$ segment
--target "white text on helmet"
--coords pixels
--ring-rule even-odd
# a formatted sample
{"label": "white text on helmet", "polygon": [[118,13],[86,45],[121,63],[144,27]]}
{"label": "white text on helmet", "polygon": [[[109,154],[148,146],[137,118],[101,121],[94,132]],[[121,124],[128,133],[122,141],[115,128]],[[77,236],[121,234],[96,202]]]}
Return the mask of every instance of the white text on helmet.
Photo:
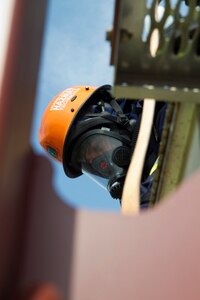
{"label": "white text on helmet", "polygon": [[55,110],[64,110],[68,101],[81,89],[78,88],[69,88],[64,91],[63,92],[53,103],[50,109],[50,111]]}

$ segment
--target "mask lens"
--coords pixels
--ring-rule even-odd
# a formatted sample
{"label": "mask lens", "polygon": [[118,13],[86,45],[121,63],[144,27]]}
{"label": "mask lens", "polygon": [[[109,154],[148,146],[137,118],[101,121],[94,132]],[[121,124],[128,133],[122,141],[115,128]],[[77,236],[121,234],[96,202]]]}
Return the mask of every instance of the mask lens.
{"label": "mask lens", "polygon": [[97,175],[107,178],[112,175],[113,169],[116,167],[112,160],[112,156],[115,149],[121,146],[121,141],[109,136],[102,134],[95,134],[88,136],[79,144],[74,148],[75,157],[74,160],[80,162],[82,170]]}
{"label": "mask lens", "polygon": [[75,145],[73,152],[73,160],[78,163],[81,167],[82,172],[87,175],[102,186],[102,182],[104,187],[104,188],[108,189],[109,183],[111,180],[119,178],[126,173],[127,169],[130,159],[130,151],[129,147],[125,145],[121,140],[116,138],[109,135],[97,133],[95,134],[87,135],[82,137],[81,141]]}
{"label": "mask lens", "polygon": [[91,163],[92,168],[96,171],[99,175],[100,176],[104,178],[110,178],[108,177],[112,175],[113,164],[112,166],[111,159],[111,155],[112,151],[108,152],[107,152],[102,155],[101,155],[94,159]]}

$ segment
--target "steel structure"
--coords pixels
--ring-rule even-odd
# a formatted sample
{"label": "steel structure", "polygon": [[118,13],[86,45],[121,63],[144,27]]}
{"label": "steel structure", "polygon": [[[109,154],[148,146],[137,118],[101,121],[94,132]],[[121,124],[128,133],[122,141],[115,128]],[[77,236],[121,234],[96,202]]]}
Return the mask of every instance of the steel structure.
{"label": "steel structure", "polygon": [[[160,17],[156,15],[157,4],[158,0],[152,0],[149,7],[145,1],[117,0],[116,5],[114,26],[113,30],[108,36],[112,43],[111,64],[115,65],[115,73],[113,93],[120,97],[126,97],[132,99],[133,95],[138,98],[155,98],[159,100],[176,101],[189,101],[199,102],[200,88],[199,90],[200,62],[200,52],[199,48],[200,36],[200,13],[199,6],[196,6],[196,0],[190,1],[189,11],[186,17],[181,17],[179,12],[182,0],[177,0],[174,8],[169,0],[165,1],[164,13]],[[158,37],[158,43],[155,55],[151,55],[150,48],[151,39],[157,31]]]}
{"label": "steel structure", "polygon": [[[186,16],[181,16],[180,8],[182,1],[178,0],[174,6],[170,0],[166,0],[164,8],[161,16],[156,16],[158,0],[147,1],[143,1],[137,2],[129,0],[118,0],[116,5],[113,31],[109,32],[107,37],[111,42],[112,51],[111,56],[111,63],[115,68],[115,76],[114,81],[113,94],[118,97],[126,97],[130,99],[151,98],[161,101],[168,101],[173,104],[169,104],[160,150],[159,172],[155,181],[152,197],[152,203],[154,203],[171,191],[187,176],[197,169],[200,165],[198,157],[200,153],[200,145],[198,133],[200,124],[199,116],[200,88],[199,90],[200,64],[200,8],[195,0],[189,1],[188,12]],[[155,33],[157,36],[157,45],[153,56],[150,50],[151,42]]]}

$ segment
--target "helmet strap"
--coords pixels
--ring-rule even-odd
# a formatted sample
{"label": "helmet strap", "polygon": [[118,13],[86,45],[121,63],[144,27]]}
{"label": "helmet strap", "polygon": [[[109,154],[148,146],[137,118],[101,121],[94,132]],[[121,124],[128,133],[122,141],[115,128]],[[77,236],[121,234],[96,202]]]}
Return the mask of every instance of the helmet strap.
{"label": "helmet strap", "polygon": [[114,100],[111,100],[110,104],[116,113],[117,115],[117,119],[118,123],[119,123],[126,126],[128,124],[130,124],[129,121],[128,117],[126,116],[120,106],[117,102],[116,99],[112,99]]}
{"label": "helmet strap", "polygon": [[116,116],[111,115],[110,113],[105,111],[105,107],[104,102],[103,100],[99,101],[98,104],[101,108],[102,111],[99,113],[89,113],[85,114],[85,117],[91,118],[96,117],[101,117],[106,119],[119,125],[121,125],[127,129],[128,131],[132,132],[132,125],[129,119],[124,113],[120,106],[115,99],[114,99],[110,101],[111,108],[112,107],[116,114]]}

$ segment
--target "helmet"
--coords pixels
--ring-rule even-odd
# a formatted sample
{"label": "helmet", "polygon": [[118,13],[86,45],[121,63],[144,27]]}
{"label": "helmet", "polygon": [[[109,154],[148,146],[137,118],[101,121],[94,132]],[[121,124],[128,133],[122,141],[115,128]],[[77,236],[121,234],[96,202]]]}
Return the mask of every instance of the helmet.
{"label": "helmet", "polygon": [[96,93],[102,90],[111,88],[108,86],[104,86],[99,88],[92,86],[74,86],[64,90],[53,98],[44,112],[39,131],[38,137],[41,145],[52,157],[61,162],[63,161],[63,148],[65,140],[68,136],[70,132],[71,126],[76,118],[81,109],[84,109],[84,104],[94,97]]}
{"label": "helmet", "polygon": [[64,170],[67,176],[73,178],[77,177],[85,173],[102,186],[108,190],[113,198],[120,198],[132,151],[132,145],[134,126],[126,116],[110,93],[111,85],[104,85],[98,88],[91,86],[76,86],[66,89],[55,97],[48,106],[44,114],[39,131],[39,141],[43,148],[52,156],[57,160],[63,163]]}

